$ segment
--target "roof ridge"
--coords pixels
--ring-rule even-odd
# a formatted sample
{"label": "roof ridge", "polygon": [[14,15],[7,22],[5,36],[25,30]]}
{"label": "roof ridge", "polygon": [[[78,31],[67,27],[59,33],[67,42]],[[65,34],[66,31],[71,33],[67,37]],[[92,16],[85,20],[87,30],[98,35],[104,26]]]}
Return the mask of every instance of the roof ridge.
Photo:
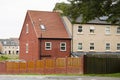
{"label": "roof ridge", "polygon": [[27,12],[42,12],[53,13],[60,13],[58,12],[50,11],[46,11],[34,10],[27,10]]}

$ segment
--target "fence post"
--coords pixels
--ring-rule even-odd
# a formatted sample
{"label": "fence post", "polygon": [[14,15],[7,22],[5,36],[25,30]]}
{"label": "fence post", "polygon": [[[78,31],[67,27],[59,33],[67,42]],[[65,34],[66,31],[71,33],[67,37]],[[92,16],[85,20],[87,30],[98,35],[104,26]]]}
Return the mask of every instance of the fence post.
{"label": "fence post", "polygon": [[81,58],[80,56],[80,64],[81,70],[80,70],[83,75],[84,73],[84,60],[85,62],[84,57],[85,59],[84,54]]}
{"label": "fence post", "polygon": [[56,57],[54,57],[54,75],[56,72],[55,73],[56,70]]}
{"label": "fence post", "polygon": [[37,61],[35,59],[34,64],[34,71],[36,74],[36,63]]}
{"label": "fence post", "polygon": [[44,75],[46,74],[45,70],[46,66],[46,60],[44,59],[43,58],[44,62],[44,67],[43,69],[44,73],[43,71]]}
{"label": "fence post", "polygon": [[67,66],[68,61],[68,57],[66,57],[66,75],[67,73],[67,68],[68,64]]}

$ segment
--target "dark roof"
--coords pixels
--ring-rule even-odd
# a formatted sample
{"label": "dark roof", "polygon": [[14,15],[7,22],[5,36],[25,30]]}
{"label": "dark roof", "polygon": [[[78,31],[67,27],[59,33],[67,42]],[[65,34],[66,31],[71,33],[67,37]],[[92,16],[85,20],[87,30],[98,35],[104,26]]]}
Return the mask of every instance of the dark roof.
{"label": "dark roof", "polygon": [[4,46],[19,46],[19,42],[18,39],[0,39],[1,44]]}
{"label": "dark roof", "polygon": [[[59,13],[58,12],[54,12],[42,11],[34,11],[30,10],[29,9],[28,14],[30,17],[34,27],[35,27],[36,34],[38,38],[42,38],[40,37],[45,38],[70,38],[70,37],[68,33],[62,20]],[[41,35],[42,33],[42,37]]]}
{"label": "dark roof", "polygon": [[[97,18],[95,18],[95,19],[88,22],[86,23],[93,24],[112,24],[110,23],[105,20],[101,20]],[[82,21],[82,17],[79,17],[76,19],[76,23],[81,23]]]}
{"label": "dark roof", "polygon": [[[86,24],[103,24],[108,25],[106,24],[110,25],[111,23],[106,21],[106,18],[105,20],[106,17],[100,17],[102,18],[97,19],[99,18],[96,18],[93,20],[88,21]],[[77,18],[75,22],[76,23],[80,24],[81,22],[82,24],[82,16],[81,16]],[[68,17],[68,19],[72,22],[71,18]]]}

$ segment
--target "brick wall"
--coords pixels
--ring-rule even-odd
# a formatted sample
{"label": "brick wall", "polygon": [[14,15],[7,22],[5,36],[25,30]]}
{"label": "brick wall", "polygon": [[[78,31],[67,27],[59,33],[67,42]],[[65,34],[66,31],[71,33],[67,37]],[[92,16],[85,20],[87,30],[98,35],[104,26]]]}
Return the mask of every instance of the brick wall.
{"label": "brick wall", "polygon": [[[50,39],[52,40],[47,39],[43,39],[42,42],[42,49],[41,53],[43,53],[40,55],[50,55],[51,57],[49,58],[52,58],[57,57],[55,58],[62,57],[66,57],[70,56],[71,51],[70,53],[71,48],[71,44],[70,40],[62,40],[58,39],[60,40],[56,40]],[[51,42],[52,44],[52,49],[50,50],[45,50],[45,42]],[[62,42],[66,42],[66,51],[60,51],[60,43]],[[41,57],[44,58],[46,57]]]}

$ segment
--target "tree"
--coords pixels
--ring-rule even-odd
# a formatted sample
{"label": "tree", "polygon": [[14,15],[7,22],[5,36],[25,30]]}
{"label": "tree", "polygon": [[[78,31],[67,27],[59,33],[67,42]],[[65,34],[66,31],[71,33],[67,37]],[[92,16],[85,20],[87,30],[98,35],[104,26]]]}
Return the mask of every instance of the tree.
{"label": "tree", "polygon": [[2,45],[0,41],[0,55],[2,52]]}
{"label": "tree", "polygon": [[82,15],[82,23],[87,23],[87,22],[96,18],[102,19],[100,18],[103,17],[104,17],[104,21],[105,20],[112,23],[113,24],[119,23],[120,25],[120,0],[68,0],[70,3],[68,7],[67,5],[67,8],[63,10],[61,7],[60,9],[64,11],[63,12],[65,15],[67,12],[67,16],[71,17],[74,22],[75,20],[78,16]]}
{"label": "tree", "polygon": [[[69,16],[72,20],[72,22],[75,22],[76,18],[80,16],[80,11],[78,11],[79,9],[78,8],[80,7],[76,7],[79,5],[73,5],[75,4],[72,5],[67,3],[61,2],[63,3],[57,3],[54,9],[54,12],[56,10],[60,10],[64,13],[61,13],[61,15]],[[75,12],[76,12],[76,13],[75,14]],[[77,15],[76,16],[76,14],[77,14]]]}
{"label": "tree", "polygon": [[[99,18],[100,20],[100,17],[108,16],[106,17],[106,21],[111,22],[113,24],[119,23],[120,25],[120,0],[68,0],[71,4],[72,7],[74,7],[74,5],[79,5],[78,8],[79,6],[78,10],[79,8],[78,12],[80,9],[80,14],[82,14],[82,22],[85,23],[96,18]],[[76,15],[78,14],[75,12],[73,12],[77,14]]]}

